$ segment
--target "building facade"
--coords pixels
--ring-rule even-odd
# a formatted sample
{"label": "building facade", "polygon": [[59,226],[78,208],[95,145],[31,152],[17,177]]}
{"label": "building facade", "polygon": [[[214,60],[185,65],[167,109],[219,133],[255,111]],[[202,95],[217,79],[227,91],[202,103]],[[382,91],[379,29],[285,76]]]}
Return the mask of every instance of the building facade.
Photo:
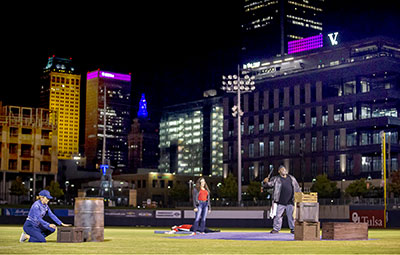
{"label": "building facade", "polygon": [[28,191],[27,196],[21,197],[22,200],[30,200],[34,198],[38,190],[42,189],[48,185],[51,180],[56,180],[58,159],[57,158],[57,125],[53,122],[55,113],[47,109],[12,106],[7,106],[1,107],[0,101],[0,170],[1,174],[0,193],[0,198],[10,201],[10,190],[12,182],[19,176],[23,184]]}
{"label": "building facade", "polygon": [[[400,157],[399,137],[400,113],[400,44],[390,39],[377,37],[303,52],[280,58],[267,59],[250,68],[242,69],[243,74],[256,75],[256,89],[254,93],[243,95],[243,107],[244,113],[242,126],[243,178],[246,183],[252,180],[262,180],[271,169],[283,164],[300,180],[310,181],[319,174],[327,174],[330,179],[336,180],[366,178],[382,178],[381,142],[380,131],[390,134],[390,156],[387,163],[393,171],[398,169]],[[227,95],[224,99],[224,167],[227,171],[237,173],[237,122],[230,114],[230,109],[236,102],[236,98]]]}
{"label": "building facade", "polygon": [[128,157],[129,165],[128,163],[130,173],[137,173],[139,168],[152,169],[157,169],[159,161],[159,123],[155,123],[149,119],[139,118],[135,118],[132,123],[130,132],[128,136]]}
{"label": "building facade", "polygon": [[160,123],[160,154],[159,171],[163,173],[174,173],[182,175],[198,175],[223,176],[223,170],[222,160],[223,150],[222,129],[223,125],[223,113],[221,97],[212,97],[197,101],[167,107],[162,115]]}
{"label": "building facade", "polygon": [[53,56],[48,58],[48,63],[44,69],[41,79],[40,104],[41,107],[49,109],[57,113],[54,120],[57,124],[58,128],[58,159],[71,159],[79,153],[79,139],[80,117],[80,95],[81,75],[76,70],[72,63],[72,60]]}
{"label": "building facade", "polygon": [[105,163],[109,164],[111,168],[118,169],[118,171],[126,171],[128,163],[128,136],[131,119],[130,118],[131,102],[130,98],[131,90],[131,75],[115,73],[98,70],[87,73],[86,107],[85,126],[85,143],[84,147],[86,158],[87,168],[92,169],[99,169],[100,164],[102,164],[103,150],[104,116],[106,116],[106,126],[105,130],[106,136],[106,141],[104,155],[105,159]]}
{"label": "building facade", "polygon": [[[148,199],[157,202],[157,207],[163,207],[167,205],[174,205],[174,201],[170,194],[171,190],[178,187],[182,188],[182,186],[187,187],[187,195],[188,199],[184,201],[178,201],[187,206],[191,206],[190,202],[192,194],[191,190],[196,182],[198,177],[186,175],[181,175],[168,173],[148,172],[149,173],[124,174],[115,176],[115,180],[127,182],[129,187],[132,187],[137,190],[137,203],[139,206],[146,205]],[[214,176],[213,177],[205,176],[205,179],[212,193],[213,194],[217,193],[217,185],[222,182],[222,177]],[[186,189],[181,189],[182,191]]]}
{"label": "building facade", "polygon": [[129,173],[137,173],[139,168],[152,169],[157,169],[159,160],[159,122],[151,119],[147,111],[147,102],[143,93],[139,103],[139,109],[137,113],[137,118],[133,119],[130,131],[128,137],[128,149]]}
{"label": "building facade", "polygon": [[323,33],[324,0],[261,0],[242,0],[241,19],[242,43],[242,63],[254,62],[254,61],[279,54],[283,56],[287,51],[289,41],[301,39]]}

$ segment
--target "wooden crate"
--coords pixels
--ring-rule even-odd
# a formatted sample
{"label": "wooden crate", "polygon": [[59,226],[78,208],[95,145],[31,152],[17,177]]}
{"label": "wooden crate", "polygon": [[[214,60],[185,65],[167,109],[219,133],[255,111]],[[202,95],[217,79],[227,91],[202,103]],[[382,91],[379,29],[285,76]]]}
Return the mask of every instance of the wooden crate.
{"label": "wooden crate", "polygon": [[318,201],[318,196],[316,192],[309,193],[295,192],[295,203],[301,203],[299,202],[310,203],[317,203]]}
{"label": "wooden crate", "polygon": [[320,223],[318,222],[303,222],[295,221],[294,238],[296,240],[320,240]]}
{"label": "wooden crate", "polygon": [[296,203],[295,214],[295,220],[299,221],[300,222],[319,222],[319,203],[309,203],[299,202],[301,203]]}
{"label": "wooden crate", "polygon": [[84,242],[84,237],[83,228],[77,227],[66,227],[58,226],[57,229],[57,242],[70,243]]}
{"label": "wooden crate", "polygon": [[322,226],[322,239],[333,240],[368,240],[368,223],[364,223],[342,222],[325,222]]}

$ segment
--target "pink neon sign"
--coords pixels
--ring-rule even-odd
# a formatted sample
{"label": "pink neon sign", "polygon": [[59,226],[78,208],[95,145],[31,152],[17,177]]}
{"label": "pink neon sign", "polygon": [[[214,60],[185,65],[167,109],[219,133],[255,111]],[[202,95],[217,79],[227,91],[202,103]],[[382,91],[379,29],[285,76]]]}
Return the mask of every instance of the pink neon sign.
{"label": "pink neon sign", "polygon": [[131,75],[129,74],[123,74],[110,72],[98,70],[96,71],[95,71],[87,73],[87,80],[93,79],[96,78],[105,78],[118,80],[127,81],[131,82]]}
{"label": "pink neon sign", "polygon": [[323,38],[322,34],[321,34],[314,36],[305,38],[298,40],[288,42],[288,54],[292,54],[298,52],[305,51],[317,48],[323,47]]}

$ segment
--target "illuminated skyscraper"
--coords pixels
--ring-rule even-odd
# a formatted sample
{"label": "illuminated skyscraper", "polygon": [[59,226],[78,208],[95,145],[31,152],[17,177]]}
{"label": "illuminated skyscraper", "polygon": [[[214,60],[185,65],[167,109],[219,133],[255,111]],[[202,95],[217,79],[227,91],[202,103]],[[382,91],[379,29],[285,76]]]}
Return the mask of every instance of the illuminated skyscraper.
{"label": "illuminated skyscraper", "polygon": [[283,55],[287,53],[288,49],[288,42],[320,34],[323,29],[324,0],[243,0],[241,22],[243,54],[241,59],[244,63],[257,61],[263,58],[274,56],[278,54]]}
{"label": "illuminated skyscraper", "polygon": [[221,97],[212,97],[201,100],[167,107],[163,113],[160,123],[160,158],[159,171],[187,175],[202,175],[223,176],[223,111]]}
{"label": "illuminated skyscraper", "polygon": [[158,168],[159,156],[159,133],[159,124],[158,120],[154,121],[149,115],[147,111],[147,101],[143,93],[139,102],[139,110],[137,113],[137,118],[134,118],[132,123],[130,132],[128,136],[128,159],[129,163],[128,165],[130,173],[137,173],[139,168],[156,169]]}
{"label": "illuminated skyscraper", "polygon": [[76,71],[71,59],[60,58],[53,56],[48,58],[48,63],[44,69],[41,82],[40,106],[56,112],[56,114],[51,116],[57,116],[52,121],[58,126],[58,159],[71,159],[72,156],[79,153],[79,145],[80,93],[81,75]]}
{"label": "illuminated skyscraper", "polygon": [[[111,167],[122,171],[127,168],[128,154],[128,135],[131,122],[130,117],[130,111],[131,105],[130,101],[131,85],[131,74],[122,74],[96,70],[87,74],[86,106],[85,127],[85,153],[87,160],[87,168],[92,169],[97,169],[102,162],[103,151],[104,113],[104,109],[106,109],[106,134],[105,159],[106,163],[109,163]],[[106,96],[104,101],[105,92]]]}
{"label": "illuminated skyscraper", "polygon": [[147,102],[145,98],[145,94],[142,94],[139,104],[139,109],[138,114],[137,114],[139,118],[146,118],[148,117],[147,106]]}

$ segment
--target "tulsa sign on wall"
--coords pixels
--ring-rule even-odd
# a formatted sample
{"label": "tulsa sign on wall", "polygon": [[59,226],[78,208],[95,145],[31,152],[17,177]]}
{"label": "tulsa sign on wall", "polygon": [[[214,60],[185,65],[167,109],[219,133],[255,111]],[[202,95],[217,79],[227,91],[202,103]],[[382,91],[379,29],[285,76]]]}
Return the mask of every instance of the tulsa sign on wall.
{"label": "tulsa sign on wall", "polygon": [[384,228],[384,210],[381,206],[375,207],[358,206],[356,207],[354,206],[350,206],[350,221],[357,223],[368,223],[368,227],[371,228]]}

